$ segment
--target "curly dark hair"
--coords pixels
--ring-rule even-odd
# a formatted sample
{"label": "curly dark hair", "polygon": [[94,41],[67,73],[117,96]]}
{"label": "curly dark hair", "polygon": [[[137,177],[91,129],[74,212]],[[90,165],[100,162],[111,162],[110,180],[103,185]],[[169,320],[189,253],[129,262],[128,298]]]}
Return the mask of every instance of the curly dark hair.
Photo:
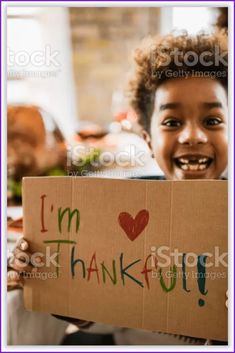
{"label": "curly dark hair", "polygon": [[218,18],[217,19],[216,25],[219,29],[223,29],[228,30],[228,8],[226,7],[220,7],[222,8],[218,8],[219,14]]}
{"label": "curly dark hair", "polygon": [[[192,77],[209,77],[217,79],[227,90],[228,72],[228,61],[227,34],[221,31],[208,35],[204,33],[194,36],[189,36],[186,32],[179,35],[172,34],[162,37],[146,38],[141,45],[135,52],[135,66],[134,77],[130,80],[128,91],[130,104],[137,114],[140,124],[145,130],[149,132],[150,124],[155,102],[155,94],[158,87],[165,81],[173,78],[169,78],[169,70],[172,72],[183,72]],[[203,59],[194,64],[189,58],[196,54],[198,58],[203,54]],[[178,53],[176,61],[176,53]],[[223,60],[219,60],[222,56]]]}

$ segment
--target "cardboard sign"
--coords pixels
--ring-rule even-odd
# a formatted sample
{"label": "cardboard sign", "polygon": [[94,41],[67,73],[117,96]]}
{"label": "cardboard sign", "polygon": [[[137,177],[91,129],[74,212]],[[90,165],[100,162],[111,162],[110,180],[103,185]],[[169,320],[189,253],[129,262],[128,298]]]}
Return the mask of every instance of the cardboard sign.
{"label": "cardboard sign", "polygon": [[24,178],[23,185],[24,235],[29,240],[31,250],[41,252],[43,257],[43,268],[25,283],[25,305],[28,310],[41,311],[124,327],[143,329],[218,340],[227,340],[227,310],[225,306],[227,285],[227,182],[199,180],[175,181],[120,180],[71,177],[43,177],[39,178]]}

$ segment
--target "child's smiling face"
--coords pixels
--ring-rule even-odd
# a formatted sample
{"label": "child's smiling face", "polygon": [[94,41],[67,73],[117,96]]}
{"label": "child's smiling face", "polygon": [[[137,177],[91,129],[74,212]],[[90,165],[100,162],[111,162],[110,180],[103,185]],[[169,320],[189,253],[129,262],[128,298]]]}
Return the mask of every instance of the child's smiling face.
{"label": "child's smiling face", "polygon": [[228,152],[227,127],[227,94],[225,88],[216,80],[209,78],[179,78],[169,80],[159,86],[156,92],[155,106],[150,128],[151,140],[150,145],[156,160],[165,175],[167,179],[179,180],[184,179],[218,179],[225,170],[227,166]]}

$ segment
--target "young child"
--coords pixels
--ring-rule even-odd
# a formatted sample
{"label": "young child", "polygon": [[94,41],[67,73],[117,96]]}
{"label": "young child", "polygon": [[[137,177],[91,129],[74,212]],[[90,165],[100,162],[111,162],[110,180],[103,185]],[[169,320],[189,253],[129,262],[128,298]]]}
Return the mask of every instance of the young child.
{"label": "young child", "polygon": [[[175,36],[171,35],[164,37],[145,41],[143,46],[137,50],[135,59],[136,63],[134,78],[130,84],[130,101],[139,118],[139,122],[143,128],[143,135],[166,178],[172,180],[197,179],[221,179],[226,171],[228,158],[227,122],[228,112],[227,89],[227,36],[220,33],[208,36],[202,34],[192,38],[186,34]],[[205,344],[205,340],[166,334],[121,328],[115,328],[105,325],[93,324],[86,329],[90,332],[110,332],[114,334],[116,344],[129,345],[176,345]],[[22,238],[16,248],[15,253],[28,250],[29,244]],[[13,260],[11,264],[12,270],[20,271]],[[82,321],[77,324],[84,328],[88,323]],[[14,280],[18,282],[17,275]]]}
{"label": "young child", "polygon": [[175,180],[204,178],[211,179],[220,179],[226,170],[228,154],[227,121],[228,108],[227,95],[227,37],[218,34],[211,36],[200,35],[194,38],[184,35],[176,37],[168,36],[159,40],[147,42],[143,48],[137,51],[136,60],[136,70],[135,79],[131,81],[131,103],[137,114],[144,129],[143,134],[157,162],[164,173],[167,179]]}

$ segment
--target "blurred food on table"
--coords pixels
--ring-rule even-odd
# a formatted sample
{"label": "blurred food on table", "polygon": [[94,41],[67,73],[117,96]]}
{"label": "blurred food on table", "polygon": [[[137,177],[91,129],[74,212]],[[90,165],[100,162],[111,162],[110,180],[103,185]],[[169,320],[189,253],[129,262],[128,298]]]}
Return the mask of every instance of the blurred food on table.
{"label": "blurred food on table", "polygon": [[7,129],[8,147],[8,171],[9,175],[14,177],[16,181],[27,175],[43,175],[50,169],[56,167],[54,166],[64,168],[66,161],[66,150],[64,140],[62,134],[51,116],[41,109],[35,106],[28,106],[21,105],[17,106],[8,106],[7,115],[7,119],[8,125]]}
{"label": "blurred food on table", "polygon": [[55,169],[64,172],[66,164],[66,145],[62,134],[51,115],[39,107],[31,105],[9,105],[7,111],[7,163],[8,185],[8,201],[14,203],[21,200],[21,183],[22,177],[27,176],[47,175]]}
{"label": "blurred food on table", "polygon": [[81,121],[79,124],[77,133],[81,140],[89,138],[94,138],[96,139],[101,138],[107,134],[108,132],[106,127],[103,127],[96,123],[88,121]]}
{"label": "blurred food on table", "polygon": [[[94,166],[90,163],[97,159],[100,153],[99,148],[87,149],[78,149],[77,157],[76,163],[68,164],[68,155],[69,147],[78,143],[83,144],[83,140],[89,137],[103,136],[105,134],[100,130],[98,134],[88,129],[82,132],[82,138],[76,133],[69,145],[65,140],[61,131],[57,125],[54,118],[47,112],[41,108],[33,105],[9,105],[7,111],[7,181],[8,189],[7,191],[8,205],[21,204],[21,193],[22,179],[25,176],[60,176],[71,175],[71,171],[76,172],[76,175],[81,175],[83,170],[93,170]],[[95,165],[96,169],[99,166]]]}

